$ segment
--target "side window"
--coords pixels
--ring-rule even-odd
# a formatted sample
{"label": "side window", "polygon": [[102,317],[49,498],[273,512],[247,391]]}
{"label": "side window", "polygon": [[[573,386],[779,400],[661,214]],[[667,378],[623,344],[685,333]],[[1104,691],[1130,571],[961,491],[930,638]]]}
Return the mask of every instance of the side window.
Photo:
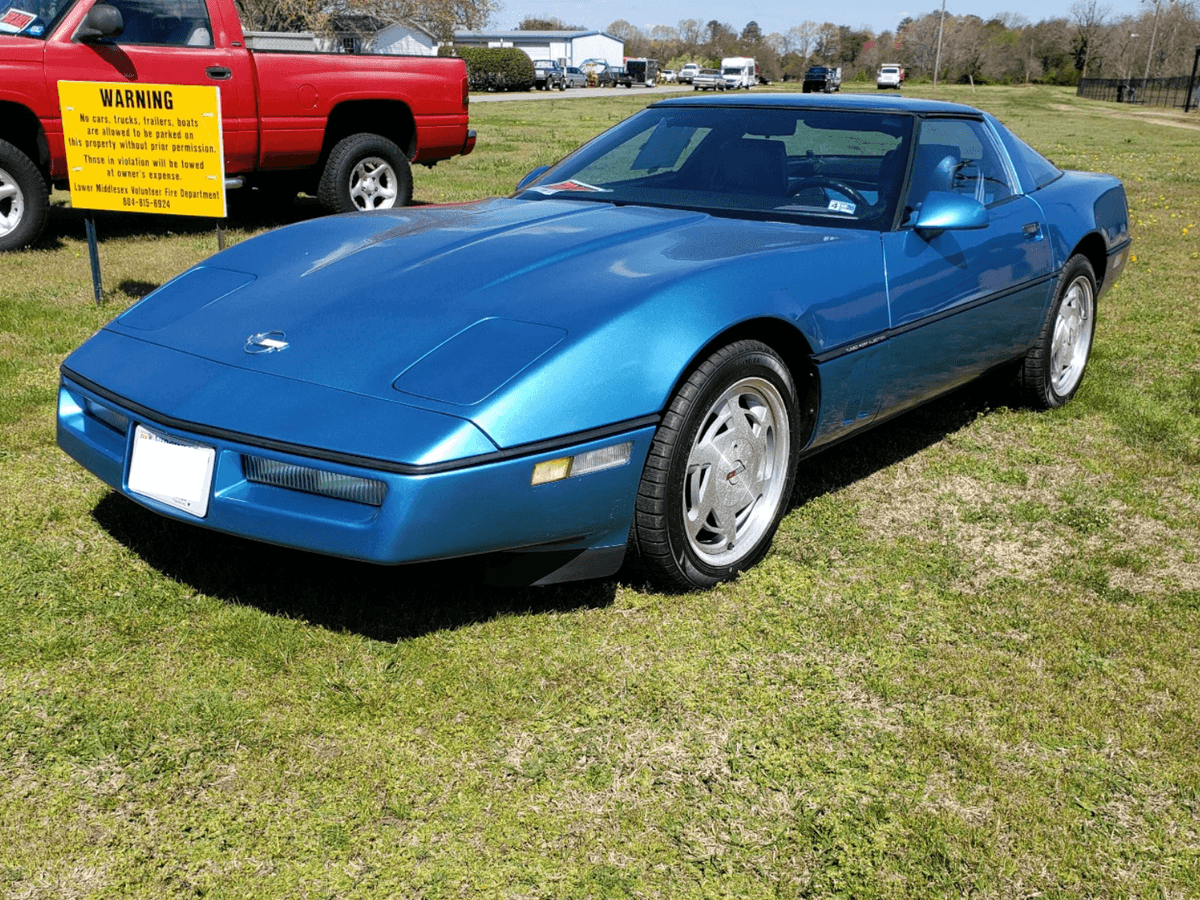
{"label": "side window", "polygon": [[951,192],[973,197],[987,207],[1015,194],[1000,154],[982,121],[962,119],[929,119],[922,123],[906,207],[911,210],[916,210],[931,191]]}
{"label": "side window", "polygon": [[204,0],[107,0],[121,12],[124,27],[121,35],[116,39],[118,44],[134,44],[190,47],[213,47],[212,30]]}

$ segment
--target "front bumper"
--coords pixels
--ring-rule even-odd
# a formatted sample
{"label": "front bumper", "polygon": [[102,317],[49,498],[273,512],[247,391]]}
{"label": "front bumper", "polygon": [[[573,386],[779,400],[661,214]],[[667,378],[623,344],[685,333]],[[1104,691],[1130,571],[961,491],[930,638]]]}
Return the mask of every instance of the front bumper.
{"label": "front bumper", "polygon": [[[324,554],[384,564],[426,561],[505,551],[599,554],[604,562],[552,580],[609,574],[619,566],[630,528],[638,482],[655,430],[650,424],[572,444],[471,464],[469,459],[451,468],[432,466],[405,473],[323,459],[255,444],[252,438],[194,432],[170,426],[112,396],[104,396],[64,376],[60,384],[56,439],[65,452],[119,493],[162,515],[230,534]],[[128,488],[134,428],[139,424],[163,436],[214,448],[215,460],[206,513],[202,519]],[[386,495],[378,506],[249,481],[244,458],[249,456],[386,483]],[[537,463],[626,442],[633,443],[629,462],[623,466],[546,484],[531,485],[531,475]]]}

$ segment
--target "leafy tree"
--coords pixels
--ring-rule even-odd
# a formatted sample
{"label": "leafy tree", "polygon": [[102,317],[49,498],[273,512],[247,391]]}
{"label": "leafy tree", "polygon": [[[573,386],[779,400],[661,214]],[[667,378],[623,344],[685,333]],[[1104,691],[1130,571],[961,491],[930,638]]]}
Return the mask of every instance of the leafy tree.
{"label": "leafy tree", "polygon": [[763,39],[761,29],[757,22],[752,20],[743,29],[740,36],[740,42],[744,50],[745,48],[756,46],[761,43]]}
{"label": "leafy tree", "polygon": [[563,20],[556,17],[536,17],[527,15],[517,26],[517,30],[526,31],[589,31],[587,27],[575,25],[568,25]]}

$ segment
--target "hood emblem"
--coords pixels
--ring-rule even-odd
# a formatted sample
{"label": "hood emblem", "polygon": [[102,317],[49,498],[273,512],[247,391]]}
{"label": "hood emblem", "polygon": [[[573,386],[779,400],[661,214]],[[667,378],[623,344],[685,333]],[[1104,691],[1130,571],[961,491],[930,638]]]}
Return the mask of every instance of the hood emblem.
{"label": "hood emblem", "polygon": [[250,335],[245,341],[244,352],[251,354],[259,354],[285,350],[291,345],[285,340],[286,334],[281,331],[269,331]]}

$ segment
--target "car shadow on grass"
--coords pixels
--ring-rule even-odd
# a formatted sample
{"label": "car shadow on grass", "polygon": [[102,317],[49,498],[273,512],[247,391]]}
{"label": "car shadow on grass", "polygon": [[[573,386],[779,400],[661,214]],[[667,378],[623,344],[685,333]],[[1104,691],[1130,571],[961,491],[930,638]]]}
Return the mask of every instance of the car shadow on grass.
{"label": "car shadow on grass", "polygon": [[[102,528],[164,575],[207,595],[337,631],[349,631],[371,639],[392,642],[488,621],[502,615],[531,614],[602,608],[613,604],[619,583],[647,592],[654,589],[635,559],[630,558],[614,578],[539,587],[496,587],[486,582],[495,569],[496,558],[475,558],[389,567],[329,557],[222,534],[160,516],[113,492],[95,507],[93,517]],[[789,506],[792,510],[822,495],[835,492],[922,451],[1011,400],[1008,375],[988,377],[802,462]]]}
{"label": "car shadow on grass", "polygon": [[800,507],[816,497],[835,492],[921,452],[968,426],[982,415],[1016,402],[1012,369],[1004,369],[991,373],[944,396],[869,429],[801,461],[796,478],[789,509]]}
{"label": "car shadow on grass", "polygon": [[108,493],[93,510],[93,518],[107,532],[164,575],[209,596],[337,631],[348,631],[376,640],[391,642],[484,622],[502,615],[559,612],[612,605],[617,583],[605,580],[538,587],[500,587],[487,583],[493,560],[482,558],[393,566],[381,566],[280,547],[222,534],[163,517],[115,493]]}

